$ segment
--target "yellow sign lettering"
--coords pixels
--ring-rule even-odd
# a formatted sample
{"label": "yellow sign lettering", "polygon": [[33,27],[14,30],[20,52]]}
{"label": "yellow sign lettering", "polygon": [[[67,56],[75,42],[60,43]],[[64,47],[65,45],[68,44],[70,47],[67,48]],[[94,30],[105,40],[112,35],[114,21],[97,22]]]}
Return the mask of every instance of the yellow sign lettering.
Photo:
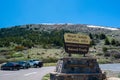
{"label": "yellow sign lettering", "polygon": [[85,35],[78,34],[66,33],[64,36],[64,38],[65,42],[70,43],[85,44],[90,44],[90,40],[89,36]]}

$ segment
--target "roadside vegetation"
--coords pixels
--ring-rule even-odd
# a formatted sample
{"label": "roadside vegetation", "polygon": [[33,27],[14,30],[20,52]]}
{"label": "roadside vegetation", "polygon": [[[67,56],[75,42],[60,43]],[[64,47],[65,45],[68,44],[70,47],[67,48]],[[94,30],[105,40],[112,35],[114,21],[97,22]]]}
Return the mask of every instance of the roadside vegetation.
{"label": "roadside vegetation", "polygon": [[48,74],[44,76],[42,80],[50,80],[50,74]]}

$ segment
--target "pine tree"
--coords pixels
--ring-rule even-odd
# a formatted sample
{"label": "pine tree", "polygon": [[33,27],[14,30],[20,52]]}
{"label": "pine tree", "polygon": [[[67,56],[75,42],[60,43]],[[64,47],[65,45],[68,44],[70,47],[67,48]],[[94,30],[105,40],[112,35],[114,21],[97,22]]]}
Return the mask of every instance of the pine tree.
{"label": "pine tree", "polygon": [[115,45],[116,43],[115,39],[112,39],[111,44],[111,45]]}
{"label": "pine tree", "polygon": [[102,33],[101,32],[100,37],[101,41],[102,39],[106,39],[106,35]]}
{"label": "pine tree", "polygon": [[106,37],[105,41],[105,45],[110,45],[110,42],[108,38]]}
{"label": "pine tree", "polygon": [[93,36],[90,32],[89,36],[92,40],[93,38]]}

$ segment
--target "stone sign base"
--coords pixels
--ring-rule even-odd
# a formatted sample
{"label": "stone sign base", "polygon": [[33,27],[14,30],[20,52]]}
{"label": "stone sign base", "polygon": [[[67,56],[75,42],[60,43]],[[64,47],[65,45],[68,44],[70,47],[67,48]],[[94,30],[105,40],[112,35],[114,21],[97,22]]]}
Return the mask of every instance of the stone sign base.
{"label": "stone sign base", "polygon": [[84,57],[85,58],[62,58],[59,60],[58,61],[55,72],[50,73],[50,80],[104,80],[106,77],[105,76],[100,69],[96,59],[92,58],[88,58]]}

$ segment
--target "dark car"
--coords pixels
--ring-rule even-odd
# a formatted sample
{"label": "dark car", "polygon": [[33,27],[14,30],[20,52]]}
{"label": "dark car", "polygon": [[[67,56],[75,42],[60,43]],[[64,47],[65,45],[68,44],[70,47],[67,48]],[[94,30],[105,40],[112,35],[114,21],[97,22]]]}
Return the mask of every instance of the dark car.
{"label": "dark car", "polygon": [[21,61],[17,62],[20,66],[21,69],[26,69],[30,68],[30,64],[26,61]]}
{"label": "dark car", "polygon": [[18,63],[14,62],[8,62],[1,65],[1,70],[19,70],[20,69],[20,65]]}
{"label": "dark car", "polygon": [[42,67],[43,66],[43,62],[39,60],[29,60],[28,62],[30,65],[30,67],[35,67],[33,68]]}

